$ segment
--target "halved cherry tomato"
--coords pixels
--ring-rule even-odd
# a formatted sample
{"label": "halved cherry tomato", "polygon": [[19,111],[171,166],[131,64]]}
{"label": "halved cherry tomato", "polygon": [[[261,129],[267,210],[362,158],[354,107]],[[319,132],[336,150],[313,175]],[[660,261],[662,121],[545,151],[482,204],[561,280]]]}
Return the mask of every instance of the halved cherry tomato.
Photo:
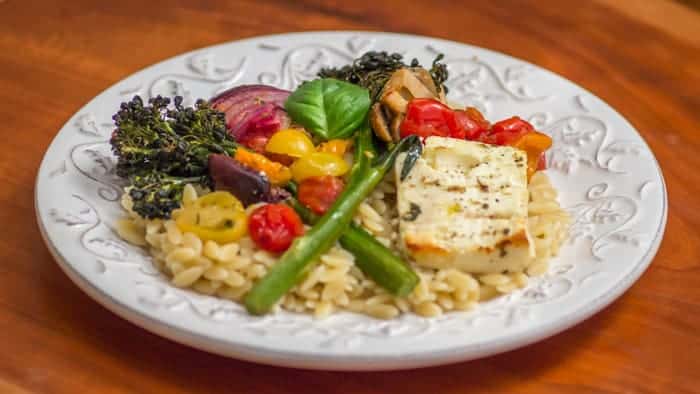
{"label": "halved cherry tomato", "polygon": [[342,192],[345,183],[339,178],[331,176],[316,176],[307,178],[298,185],[298,198],[300,202],[309,208],[315,213],[320,215],[324,214]]}
{"label": "halved cherry tomato", "polygon": [[432,99],[413,99],[408,106],[406,116],[400,127],[402,137],[414,134],[422,137],[437,136],[473,140],[478,140],[489,131],[490,124],[476,108],[470,106],[464,110],[453,110],[439,101]]}
{"label": "halved cherry tomato", "polygon": [[510,145],[526,152],[527,156],[528,166],[527,171],[528,179],[538,170],[543,160],[543,153],[552,146],[552,139],[548,136],[542,133],[535,131],[531,131],[524,134],[519,138],[511,143]]}
{"label": "halved cherry tomato", "polygon": [[255,209],[251,214],[249,220],[248,229],[252,240],[261,248],[268,251],[278,253],[284,251],[290,246],[294,239],[304,233],[303,223],[297,213],[291,208],[284,204],[268,204]]}
{"label": "halved cherry tomato", "polygon": [[296,158],[299,158],[315,151],[315,148],[311,140],[303,131],[295,129],[287,129],[281,130],[272,135],[264,148],[268,152],[276,154],[281,154]]}
{"label": "halved cherry tomato", "polygon": [[528,122],[516,116],[494,123],[484,142],[500,145],[511,145],[525,134],[534,131],[534,127]]}
{"label": "halved cherry tomato", "polygon": [[463,139],[472,140],[478,139],[482,132],[478,124],[471,119],[469,117],[465,111],[457,110],[453,112],[457,123],[460,127],[460,131],[457,136],[452,137],[457,138]]}
{"label": "halved cherry tomato", "polygon": [[466,107],[464,111],[468,116],[472,120],[477,123],[480,129],[484,130],[488,130],[492,127],[490,123],[477,108],[473,107]]}
{"label": "halved cherry tomato", "polygon": [[294,180],[300,182],[307,178],[314,176],[321,176],[325,175],[340,176],[346,173],[350,167],[346,161],[338,155],[322,152],[314,152],[299,159],[290,167]]}
{"label": "halved cherry tomato", "polygon": [[409,135],[417,135],[424,138],[431,136],[435,136],[459,138],[464,138],[463,133],[458,124],[453,110],[439,101],[432,99],[412,99],[408,105],[406,115],[400,126],[400,131],[401,137],[405,137]]}
{"label": "halved cherry tomato", "polygon": [[489,122],[485,120],[485,119],[479,110],[473,107],[468,107],[464,110],[455,110],[455,116],[458,124],[461,129],[465,139],[470,140],[479,140],[484,134],[488,133],[490,126]]}
{"label": "halved cherry tomato", "polygon": [[317,148],[317,151],[322,152],[335,154],[342,157],[351,145],[352,140],[338,139],[333,139],[319,145]]}
{"label": "halved cherry tomato", "polygon": [[221,243],[233,242],[245,235],[247,228],[247,218],[242,204],[238,199],[228,192],[218,191],[201,196],[191,204],[181,209],[176,218],[176,225],[183,232],[190,232],[205,240],[210,240]]}

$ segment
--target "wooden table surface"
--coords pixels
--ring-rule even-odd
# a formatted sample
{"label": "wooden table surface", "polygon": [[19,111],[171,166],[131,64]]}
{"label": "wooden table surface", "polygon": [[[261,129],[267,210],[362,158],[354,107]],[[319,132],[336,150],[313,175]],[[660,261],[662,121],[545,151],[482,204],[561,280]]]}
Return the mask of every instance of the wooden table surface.
{"label": "wooden table surface", "polygon": [[[673,393],[700,392],[700,88],[700,14],[694,2],[673,3],[660,0],[526,1],[372,1],[204,1],[126,0],[101,2],[90,0],[0,0],[0,129],[3,141],[0,157],[0,224],[3,228],[0,247],[0,393],[156,393],[160,392],[243,393],[473,393],[478,392],[565,393]],[[559,73],[603,98],[635,125],[657,155],[668,185],[670,208],[666,237],[649,270],[624,296],[596,316],[553,338],[519,350],[476,361],[422,370],[368,373],[315,372],[256,365],[204,353],[157,337],[115,316],[82,293],[60,270],[42,243],[34,217],[33,199],[35,175],[44,151],[64,122],[94,95],[138,69],[177,54],[211,44],[265,34],[321,29],[359,29],[416,33],[455,40],[508,53]]]}

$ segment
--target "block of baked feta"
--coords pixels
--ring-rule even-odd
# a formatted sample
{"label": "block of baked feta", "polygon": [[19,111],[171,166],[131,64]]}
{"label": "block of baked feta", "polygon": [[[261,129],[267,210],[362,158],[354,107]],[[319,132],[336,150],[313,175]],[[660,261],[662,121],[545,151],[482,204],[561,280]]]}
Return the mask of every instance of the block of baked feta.
{"label": "block of baked feta", "polygon": [[477,142],[439,137],[428,137],[425,142],[423,153],[405,180],[400,182],[399,174],[403,165],[403,155],[396,160],[397,201],[398,207],[400,244],[418,265],[435,268],[456,268],[468,273],[496,273],[506,271],[516,272],[524,269],[534,255],[534,248],[527,229],[528,200],[526,152],[511,147],[489,145]]}

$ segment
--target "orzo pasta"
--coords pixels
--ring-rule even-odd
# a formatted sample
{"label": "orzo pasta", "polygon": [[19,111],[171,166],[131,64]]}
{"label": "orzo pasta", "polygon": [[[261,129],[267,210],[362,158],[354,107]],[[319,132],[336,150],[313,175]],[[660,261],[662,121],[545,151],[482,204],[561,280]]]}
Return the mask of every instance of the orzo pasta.
{"label": "orzo pasta", "polygon": [[[295,312],[311,313],[317,317],[324,317],[338,310],[347,310],[366,314],[377,318],[390,319],[408,311],[427,317],[437,316],[445,312],[469,310],[475,307],[478,303],[526,286],[529,277],[542,274],[547,271],[547,260],[557,254],[566,237],[570,218],[557,202],[557,193],[544,173],[536,173],[530,181],[529,227],[533,236],[536,255],[524,271],[481,275],[468,274],[455,269],[434,269],[415,267],[420,277],[420,283],[408,297],[398,298],[389,294],[355,267],[353,255],[337,245],[321,257],[318,265],[278,303],[278,307]],[[211,241],[203,242],[192,233],[181,233],[172,220],[147,220],[130,211],[131,203],[128,193],[124,193],[121,204],[129,213],[128,218],[118,222],[117,229],[121,237],[136,245],[147,245],[156,266],[178,287],[189,288],[204,294],[240,301],[258,279],[265,275],[269,267],[275,264],[277,256],[258,248],[248,237],[234,243],[221,244]],[[367,201],[361,205],[355,219],[368,231],[380,239],[385,239],[395,250],[397,236],[395,200],[394,180],[387,177]],[[196,199],[197,191],[192,187],[186,187],[185,206]]]}

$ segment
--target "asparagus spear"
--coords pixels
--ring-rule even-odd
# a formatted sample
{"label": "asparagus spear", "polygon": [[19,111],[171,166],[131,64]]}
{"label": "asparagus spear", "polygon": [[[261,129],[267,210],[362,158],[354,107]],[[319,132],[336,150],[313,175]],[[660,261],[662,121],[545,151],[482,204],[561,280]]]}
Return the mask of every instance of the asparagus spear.
{"label": "asparagus spear", "polygon": [[[340,244],[355,256],[355,263],[363,272],[381,286],[393,294],[399,296],[406,296],[414,289],[419,279],[413,270],[400,258],[360,227],[352,223],[339,239]],[[293,207],[305,222],[314,225],[320,218],[296,199],[297,191],[296,183],[291,182],[287,186],[293,197],[287,200],[288,204]],[[371,141],[371,134],[360,134],[357,141],[358,145],[356,153],[369,151],[375,154]],[[417,144],[411,146],[408,150],[409,154],[417,149],[419,153],[423,145]],[[409,166],[416,160],[410,159],[407,167],[406,163],[402,172],[410,170]],[[355,162],[359,161],[359,155],[355,156]]]}
{"label": "asparagus spear", "polygon": [[358,206],[378,184],[393,165],[397,155],[411,146],[420,142],[417,137],[411,136],[403,139],[381,157],[375,158],[371,146],[371,137],[369,129],[362,129],[357,138],[357,159],[353,165],[349,183],[343,192],[331,207],[305,235],[296,239],[291,246],[271,269],[251,290],[245,298],[245,304],[248,311],[253,314],[264,314],[292,287],[299,282],[321,255],[330,248],[347,229]]}
{"label": "asparagus spear", "polygon": [[[406,296],[414,289],[419,279],[413,270],[400,258],[360,227],[352,223],[339,239],[339,243],[348,251],[355,256],[355,264],[368,276],[391,293],[398,296]],[[293,207],[306,223],[315,224],[320,218],[299,202],[296,198],[292,197],[288,200],[288,204]]]}

